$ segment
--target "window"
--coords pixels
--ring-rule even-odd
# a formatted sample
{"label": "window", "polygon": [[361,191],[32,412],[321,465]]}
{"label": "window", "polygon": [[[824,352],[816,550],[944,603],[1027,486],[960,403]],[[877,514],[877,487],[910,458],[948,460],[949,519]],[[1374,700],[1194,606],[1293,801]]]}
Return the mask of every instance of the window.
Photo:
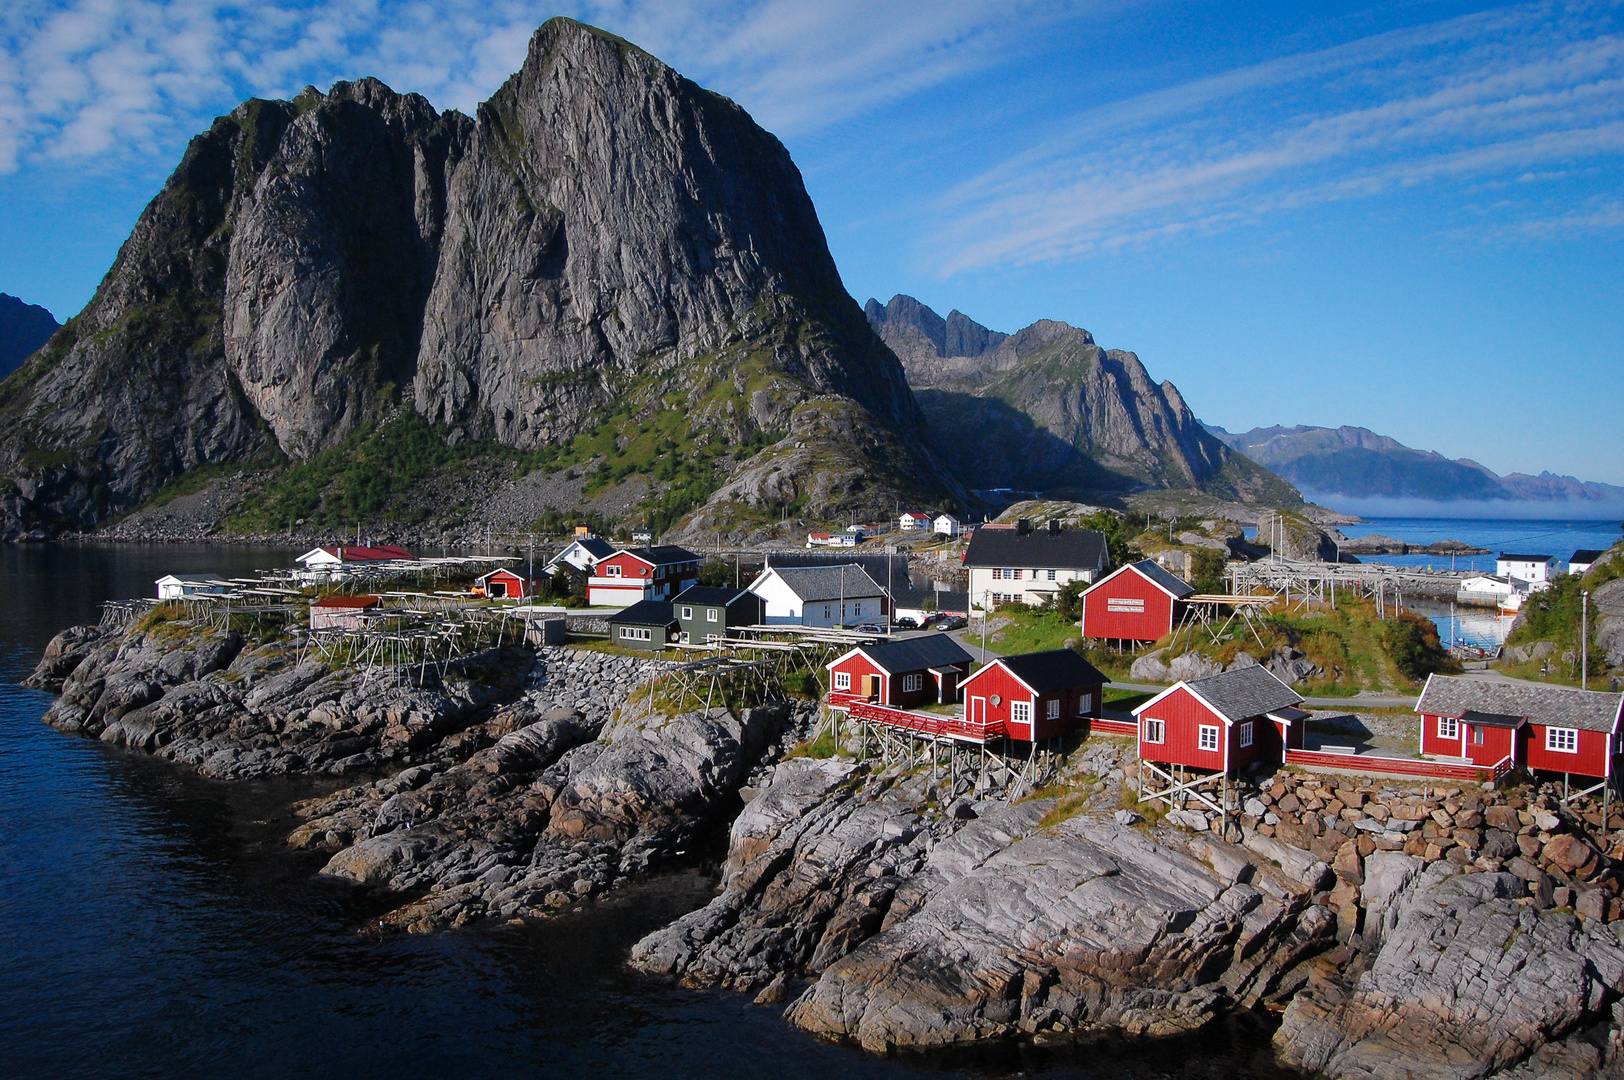
{"label": "window", "polygon": [[851,687],[851,673],[843,671],[837,671],[833,673],[833,688],[836,690],[849,691]]}
{"label": "window", "polygon": [[719,621],[719,610],[715,608],[709,608],[707,611],[707,621],[711,622],[715,622]]}
{"label": "window", "polygon": [[723,639],[723,635],[711,633],[706,634],[706,640],[707,644],[714,643]]}
{"label": "window", "polygon": [[685,605],[681,610],[681,618],[685,620],[689,620],[693,618],[693,608]]}
{"label": "window", "polygon": [[1061,701],[1057,698],[1047,701],[1046,718],[1050,720],[1055,720],[1059,719],[1061,712]]}
{"label": "window", "polygon": [[1472,744],[1480,746],[1484,744],[1484,729],[1481,725],[1472,728]]}
{"label": "window", "polygon": [[1453,717],[1439,716],[1437,723],[1437,733],[1439,738],[1453,740],[1459,737],[1458,719]]}
{"label": "window", "polygon": [[647,641],[652,641],[652,633],[651,628],[621,627],[619,636],[624,640]]}
{"label": "window", "polygon": [[621,577],[621,568],[617,565],[607,565],[605,568],[605,576],[610,577]]}
{"label": "window", "polygon": [[1056,581],[1056,570],[1050,568],[1047,572],[1047,580],[1052,581]]}
{"label": "window", "polygon": [[1092,707],[1092,693],[1086,693],[1079,696],[1077,707],[1077,714],[1079,717],[1088,715]]}
{"label": "window", "polygon": [[1144,718],[1143,723],[1143,742],[1161,745],[1165,740],[1165,733],[1164,722],[1158,719]]}
{"label": "window", "polygon": [[832,610],[832,606],[826,603],[823,608],[823,616],[826,620],[831,617]]}
{"label": "window", "polygon": [[1003,576],[1003,570],[1000,568],[994,568],[992,571],[992,578],[995,580],[1001,580]]}
{"label": "window", "polygon": [[1006,575],[1013,575],[1012,580],[1022,580],[1022,570],[1018,569],[1010,571],[1006,571]]}
{"label": "window", "polygon": [[1016,701],[1011,703],[1011,722],[1016,723],[1030,723],[1032,718],[1032,703],[1028,701]]}
{"label": "window", "polygon": [[1238,745],[1241,747],[1249,747],[1253,744],[1254,732],[1254,721],[1246,721],[1239,726],[1238,733]]}
{"label": "window", "polygon": [[1217,751],[1220,746],[1220,729],[1216,726],[1200,725],[1198,729],[1198,748],[1203,751]]}
{"label": "window", "polygon": [[862,614],[862,606],[860,601],[854,604],[854,618],[860,618]]}
{"label": "window", "polygon": [[922,682],[922,676],[917,673],[904,675],[902,688],[904,693],[917,691],[921,688]]}
{"label": "window", "polygon": [[1578,752],[1578,734],[1577,729],[1569,728],[1546,727],[1546,750],[1551,751],[1573,753]]}

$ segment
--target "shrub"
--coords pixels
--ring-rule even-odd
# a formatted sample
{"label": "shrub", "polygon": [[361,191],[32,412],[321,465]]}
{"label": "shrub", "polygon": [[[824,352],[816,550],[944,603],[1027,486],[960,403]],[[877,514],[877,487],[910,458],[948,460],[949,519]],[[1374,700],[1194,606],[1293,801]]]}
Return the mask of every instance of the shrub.
{"label": "shrub", "polygon": [[1435,625],[1423,616],[1408,612],[1401,612],[1385,623],[1382,638],[1384,650],[1400,672],[1413,681],[1420,682],[1429,674],[1459,672],[1459,663],[1444,650]]}

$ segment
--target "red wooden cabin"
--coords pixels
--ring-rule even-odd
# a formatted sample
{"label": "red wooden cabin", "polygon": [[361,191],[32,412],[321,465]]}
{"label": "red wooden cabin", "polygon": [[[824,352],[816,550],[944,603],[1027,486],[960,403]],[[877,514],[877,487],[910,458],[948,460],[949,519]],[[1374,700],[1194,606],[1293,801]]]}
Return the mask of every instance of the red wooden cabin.
{"label": "red wooden cabin", "polygon": [[492,571],[476,579],[474,591],[476,595],[494,599],[522,599],[532,595],[532,591],[524,578],[510,570],[504,568]]}
{"label": "red wooden cabin", "polygon": [[1177,683],[1132,711],[1138,720],[1139,755],[1141,760],[1229,774],[1257,761],[1283,762],[1285,748],[1302,745],[1302,725],[1309,715],[1297,707],[1304,699],[1263,667],[1254,665],[1198,680]]}
{"label": "red wooden cabin", "polygon": [[1079,625],[1085,638],[1132,641],[1155,641],[1171,633],[1182,614],[1185,600],[1195,592],[1192,587],[1153,561],[1149,559],[1123,566],[1089,588],[1082,596],[1083,615]]}
{"label": "red wooden cabin", "polygon": [[1621,716],[1624,712],[1624,693],[1588,691],[1550,685],[1506,680],[1477,680],[1436,674],[1429,677],[1415,708],[1420,717],[1422,754],[1466,758],[1477,764],[1495,765],[1510,754],[1513,763],[1535,770],[1602,779],[1611,778],[1613,760],[1619,751]]}
{"label": "red wooden cabin", "polygon": [[1106,676],[1071,648],[996,658],[964,682],[965,717],[972,725],[1002,724],[1008,739],[1032,742],[1066,735],[1091,718],[1098,717]]}
{"label": "red wooden cabin", "polygon": [[971,666],[972,658],[958,642],[944,634],[931,635],[855,647],[827,665],[831,694],[858,694],[875,704],[903,709],[959,701],[959,688]]}
{"label": "red wooden cabin", "polygon": [[588,582],[588,599],[590,604],[625,607],[645,599],[668,600],[683,590],[697,583],[700,556],[686,549],[674,546],[626,549],[596,562]]}
{"label": "red wooden cabin", "polygon": [[310,628],[314,630],[325,629],[355,630],[360,627],[366,615],[376,612],[381,606],[381,598],[373,595],[353,595],[331,594],[315,600],[309,605]]}

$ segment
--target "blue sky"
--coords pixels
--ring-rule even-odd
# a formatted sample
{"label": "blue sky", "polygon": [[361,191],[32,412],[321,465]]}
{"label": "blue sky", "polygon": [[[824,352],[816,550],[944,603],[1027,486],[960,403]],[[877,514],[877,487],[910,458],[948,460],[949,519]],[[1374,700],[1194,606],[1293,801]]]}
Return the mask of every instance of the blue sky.
{"label": "blue sky", "polygon": [[89,298],[140,210],[174,165],[188,137],[247,95],[280,96],[370,73],[446,108],[472,109],[520,63],[529,32],[551,14],[571,14],[620,33],[742,105],[786,142],[803,171],[848,288],[860,300],[906,292],[1006,331],[1046,317],[1088,327],[1103,346],[1135,350],[1155,377],[1174,381],[1201,418],[1235,429],[1274,423],[1355,424],[1505,472],[1547,470],[1624,485],[1624,6],[1614,3],[1500,5],[1399,0],[1387,3],[1095,2],[697,2],[449,3],[99,0],[56,4],[13,0],[0,18],[0,288],[69,316]]}

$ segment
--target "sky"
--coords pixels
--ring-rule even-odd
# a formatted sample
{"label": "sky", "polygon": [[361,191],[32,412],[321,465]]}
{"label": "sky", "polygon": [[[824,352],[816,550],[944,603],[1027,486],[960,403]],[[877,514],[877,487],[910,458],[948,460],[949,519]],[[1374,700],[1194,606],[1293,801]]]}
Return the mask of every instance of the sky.
{"label": "sky", "polygon": [[188,138],[247,96],[282,97],[366,74],[466,113],[521,63],[530,32],[552,14],[572,15],[620,34],[741,105],[785,142],[802,171],[847,288],[859,302],[902,292],[1008,332],[1045,317],[1087,328],[1104,347],[1134,350],[1156,378],[1172,380],[1201,419],[1234,430],[1276,424],[1357,425],[1504,473],[1550,471],[1624,485],[1624,2],[1494,4],[1415,0],[1252,4],[1237,0],[944,0],[931,4],[846,0],[575,0],[566,3],[273,0],[247,4],[192,0],[12,0],[0,10],[0,289],[69,317],[89,299],[141,210],[176,164]]}

